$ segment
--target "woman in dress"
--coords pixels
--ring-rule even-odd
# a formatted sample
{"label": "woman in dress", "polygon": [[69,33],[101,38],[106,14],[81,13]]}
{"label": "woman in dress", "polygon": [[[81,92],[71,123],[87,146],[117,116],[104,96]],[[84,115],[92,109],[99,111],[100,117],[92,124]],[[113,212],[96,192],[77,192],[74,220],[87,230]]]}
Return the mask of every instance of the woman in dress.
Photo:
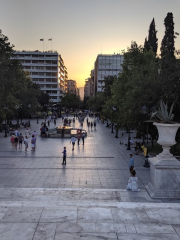
{"label": "woman in dress", "polygon": [[128,190],[136,191],[140,191],[140,189],[138,187],[138,183],[137,185],[138,178],[136,176],[136,172],[137,171],[133,170],[131,176],[129,177],[128,184],[126,188]]}

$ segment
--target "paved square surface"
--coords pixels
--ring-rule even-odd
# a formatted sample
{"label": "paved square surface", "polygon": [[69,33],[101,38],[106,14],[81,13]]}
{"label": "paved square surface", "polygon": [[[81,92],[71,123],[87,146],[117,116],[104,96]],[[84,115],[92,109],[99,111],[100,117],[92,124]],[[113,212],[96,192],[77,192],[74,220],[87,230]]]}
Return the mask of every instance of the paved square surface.
{"label": "paved square surface", "polygon": [[[85,120],[83,128],[87,130],[88,134],[87,138],[85,138],[85,145],[83,146],[81,140],[79,147],[76,143],[74,152],[70,143],[70,139],[61,139],[51,138],[43,139],[38,136],[36,150],[35,152],[31,152],[30,143],[27,154],[24,150],[24,144],[22,150],[15,151],[11,149],[10,137],[3,138],[3,133],[0,134],[0,187],[31,188],[91,188],[122,189],[126,188],[129,175],[128,167],[129,155],[132,151],[127,151],[125,145],[119,145],[120,139],[113,138],[116,135],[111,133],[111,129],[105,127],[105,124],[97,123],[96,129],[92,128],[88,129]],[[135,160],[135,167],[139,181],[139,188],[144,190],[144,186],[149,182],[149,169],[143,168],[144,161],[143,156],[134,156]],[[67,166],[62,166],[62,152],[65,145],[67,149]],[[40,122],[38,125],[35,120],[31,120],[32,132],[36,130],[39,136]],[[62,126],[62,122],[59,118],[56,126]],[[76,119],[75,124],[71,126],[79,127],[79,123]],[[124,134],[124,142],[127,142],[127,134]],[[24,136],[24,130],[22,127],[20,130]],[[94,119],[90,117],[89,121],[94,121]],[[54,127],[53,122],[50,127]]]}
{"label": "paved square surface", "polygon": [[[70,139],[41,139],[38,135],[36,151],[31,153],[30,145],[27,154],[24,149],[15,151],[11,149],[10,137],[4,138],[2,133],[0,133],[0,240],[103,240],[175,240],[180,240],[180,199],[151,199],[145,189],[145,185],[149,182],[149,169],[143,167],[144,161],[144,156],[134,156],[135,162],[135,167],[139,181],[139,187],[142,191],[136,192],[126,191],[126,187],[129,175],[128,165],[129,161],[129,155],[133,151],[127,151],[125,145],[119,145],[119,141],[127,142],[127,133],[121,138],[116,139],[109,128],[106,128],[105,124],[97,123],[96,129],[88,129],[85,122],[83,127],[88,131],[88,135],[85,139],[85,145],[75,145],[74,152],[70,143]],[[65,145],[67,148],[67,166],[62,165],[62,150]],[[36,124],[36,120],[31,120],[32,130],[36,130],[39,134],[40,124]],[[58,119],[57,125],[62,125],[61,119]],[[76,120],[75,127],[79,127],[79,123]],[[24,128],[20,130],[24,136]],[[95,120],[90,118],[90,122]]]}

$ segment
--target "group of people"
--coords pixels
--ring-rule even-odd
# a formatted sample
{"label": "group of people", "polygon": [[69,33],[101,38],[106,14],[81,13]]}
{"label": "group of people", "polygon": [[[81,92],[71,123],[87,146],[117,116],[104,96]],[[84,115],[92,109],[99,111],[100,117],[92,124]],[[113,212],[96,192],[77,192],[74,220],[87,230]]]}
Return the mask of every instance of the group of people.
{"label": "group of people", "polygon": [[73,145],[72,150],[74,150],[74,146],[76,141],[77,140],[79,141],[77,141],[78,143],[76,144],[80,145],[80,141],[82,138],[82,145],[84,145],[84,139],[86,135],[85,132],[78,132],[77,134],[77,139],[76,138],[75,136],[72,137],[70,141],[71,144],[72,142],[72,147]]}
{"label": "group of people", "polygon": [[17,151],[19,145],[19,149],[22,149],[22,145],[24,142],[25,147],[25,151],[26,153],[29,145],[28,137],[30,136],[31,136],[31,148],[32,147],[31,151],[35,151],[37,135],[36,131],[34,131],[33,135],[32,133],[32,137],[31,134],[31,133],[28,128],[26,128],[25,133],[25,137],[24,137],[21,132],[20,134],[18,130],[15,130],[14,134],[11,136],[10,141],[12,145],[12,149],[16,150]]}
{"label": "group of people", "polygon": [[96,122],[95,120],[93,124],[93,122],[89,122],[88,117],[86,121],[87,121],[87,123],[88,129],[91,125],[91,131],[92,129],[93,125],[95,130],[96,128]]}
{"label": "group of people", "polygon": [[126,188],[128,190],[136,191],[140,191],[140,189],[138,187],[138,183],[137,185],[138,178],[136,176],[136,172],[134,168],[134,159],[132,154],[130,154],[129,167],[130,174],[131,174],[128,180],[128,184]]}

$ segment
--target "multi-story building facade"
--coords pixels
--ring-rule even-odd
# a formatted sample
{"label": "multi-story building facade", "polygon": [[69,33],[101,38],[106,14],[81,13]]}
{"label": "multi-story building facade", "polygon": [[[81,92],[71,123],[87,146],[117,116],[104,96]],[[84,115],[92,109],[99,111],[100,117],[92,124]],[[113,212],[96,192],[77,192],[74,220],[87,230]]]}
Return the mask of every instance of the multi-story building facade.
{"label": "multi-story building facade", "polygon": [[91,78],[87,78],[85,81],[84,92],[84,97],[90,97],[90,86]]}
{"label": "multi-story building facade", "polygon": [[67,86],[68,74],[67,69],[68,68],[64,67],[65,73],[65,93],[67,93]]}
{"label": "multi-story building facade", "polygon": [[75,80],[68,80],[66,81],[67,85],[67,92],[70,93],[77,94],[77,84]]}
{"label": "multi-story building facade", "polygon": [[60,102],[62,97],[64,96],[65,90],[65,83],[67,79],[67,69],[64,64],[64,62],[61,56],[61,55],[54,51],[55,52],[50,52],[30,51],[16,51],[14,54],[14,58],[18,59],[20,60],[25,71],[28,71],[30,75],[32,81],[39,85],[41,90],[49,94],[51,102],[58,103]]}
{"label": "multi-story building facade", "polygon": [[104,77],[109,76],[118,76],[118,74],[122,72],[122,65],[124,58],[124,56],[119,54],[108,55],[104,54],[99,54],[95,62],[94,77],[94,90],[95,92],[99,92],[103,91],[104,81]]}
{"label": "multi-story building facade", "polygon": [[[94,95],[94,78],[90,77],[91,78],[87,78],[85,81],[84,92],[84,97],[90,97]],[[91,73],[92,75],[92,70]]]}
{"label": "multi-story building facade", "polygon": [[95,73],[94,69],[92,70],[91,71],[91,75],[90,73],[91,78],[90,89],[90,96],[94,96],[95,95],[94,86],[94,81]]}

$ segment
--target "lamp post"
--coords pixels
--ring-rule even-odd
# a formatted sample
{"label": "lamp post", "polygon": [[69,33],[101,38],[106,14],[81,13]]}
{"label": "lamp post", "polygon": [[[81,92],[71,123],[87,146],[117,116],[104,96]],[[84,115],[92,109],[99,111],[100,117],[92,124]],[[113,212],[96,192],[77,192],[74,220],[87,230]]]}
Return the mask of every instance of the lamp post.
{"label": "lamp post", "polygon": [[[147,130],[146,128],[147,134],[146,142],[145,153],[145,162],[143,166],[149,168],[149,164],[148,159],[149,155],[148,157],[148,121],[146,121],[145,120],[144,124],[145,125],[145,121],[147,123]],[[142,112],[146,117],[147,119],[148,111],[148,110],[146,106],[143,106],[142,108]],[[144,134],[144,126],[143,127],[143,143],[145,143]]]}
{"label": "lamp post", "polygon": [[128,134],[128,138],[127,149],[125,150],[131,150],[130,145],[130,130]]}
{"label": "lamp post", "polygon": [[109,127],[108,119],[107,117],[107,122],[106,127]]}
{"label": "lamp post", "polygon": [[17,111],[17,129],[19,126],[19,110],[22,105],[16,105],[15,107]]}
{"label": "lamp post", "polygon": [[[30,122],[30,113],[29,116],[29,127],[31,125]],[[31,105],[32,104],[28,104],[28,108],[30,109]]]}
{"label": "lamp post", "polygon": [[37,105],[37,125],[39,123],[38,120],[38,109],[40,106],[41,105]]}
{"label": "lamp post", "polygon": [[118,138],[118,125],[115,126],[116,130],[116,133],[115,138]]}
{"label": "lamp post", "polygon": [[127,122],[128,132],[128,138],[127,149],[125,150],[131,150],[130,145],[130,128]]}
{"label": "lamp post", "polygon": [[[112,109],[112,114],[113,116],[116,111],[117,110],[115,106],[113,106]],[[113,129],[114,123],[112,123],[111,126],[112,128],[111,133],[114,133]]]}
{"label": "lamp post", "polygon": [[49,105],[48,104],[44,104],[44,105],[46,108],[46,118],[48,115],[48,107]]}
{"label": "lamp post", "polygon": [[114,133],[113,129],[114,123],[112,123],[111,126],[111,133]]}
{"label": "lamp post", "polygon": [[61,118],[61,104],[59,102],[57,105],[58,117]]}
{"label": "lamp post", "polygon": [[5,133],[4,137],[7,137],[7,109],[8,109],[7,105],[4,105],[3,110],[4,108],[5,114]]}

